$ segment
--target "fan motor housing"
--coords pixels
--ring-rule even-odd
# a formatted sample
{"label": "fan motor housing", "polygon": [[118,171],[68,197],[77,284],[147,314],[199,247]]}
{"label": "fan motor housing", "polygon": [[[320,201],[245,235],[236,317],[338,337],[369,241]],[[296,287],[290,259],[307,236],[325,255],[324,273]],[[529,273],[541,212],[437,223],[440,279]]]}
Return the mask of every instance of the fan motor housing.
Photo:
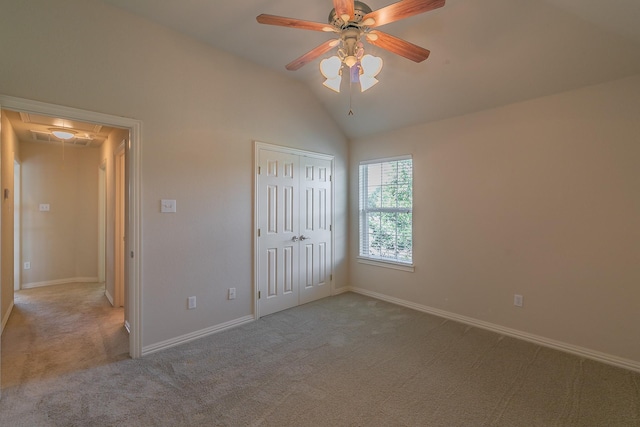
{"label": "fan motor housing", "polygon": [[[354,16],[350,23],[359,23],[363,20],[364,16],[372,12],[372,10],[369,6],[362,2],[358,1],[354,1]],[[343,28],[344,26],[349,24],[344,22],[341,17],[336,15],[335,7],[329,14],[328,23],[337,28]]]}

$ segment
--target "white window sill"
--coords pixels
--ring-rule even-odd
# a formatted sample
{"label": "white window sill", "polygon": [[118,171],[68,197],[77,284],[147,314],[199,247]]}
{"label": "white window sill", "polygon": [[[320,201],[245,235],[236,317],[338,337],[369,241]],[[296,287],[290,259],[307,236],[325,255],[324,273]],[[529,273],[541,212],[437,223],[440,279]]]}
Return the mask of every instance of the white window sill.
{"label": "white window sill", "polygon": [[410,272],[414,272],[414,264],[408,264],[398,263],[390,261],[386,261],[375,259],[359,257],[357,259],[359,263],[381,267]]}

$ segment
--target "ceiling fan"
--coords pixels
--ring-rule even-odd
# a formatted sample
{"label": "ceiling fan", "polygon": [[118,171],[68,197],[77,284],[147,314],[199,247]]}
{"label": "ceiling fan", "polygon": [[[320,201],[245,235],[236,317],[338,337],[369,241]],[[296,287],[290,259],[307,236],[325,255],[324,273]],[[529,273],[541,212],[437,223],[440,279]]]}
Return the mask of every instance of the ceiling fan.
{"label": "ceiling fan", "polygon": [[365,54],[362,38],[371,44],[416,62],[423,62],[429,55],[431,51],[376,29],[381,26],[444,6],[446,0],[402,0],[374,11],[363,2],[351,0],[333,0],[334,7],[329,14],[328,24],[266,14],[262,14],[257,17],[258,23],[308,30],[336,33],[339,37],[325,42],[286,65],[286,69],[294,71],[340,45],[336,56],[323,60],[320,66],[322,74],[327,78],[325,85],[338,92],[343,64],[349,68],[352,80],[359,80],[363,92],[377,82],[375,78],[382,66],[382,60]]}

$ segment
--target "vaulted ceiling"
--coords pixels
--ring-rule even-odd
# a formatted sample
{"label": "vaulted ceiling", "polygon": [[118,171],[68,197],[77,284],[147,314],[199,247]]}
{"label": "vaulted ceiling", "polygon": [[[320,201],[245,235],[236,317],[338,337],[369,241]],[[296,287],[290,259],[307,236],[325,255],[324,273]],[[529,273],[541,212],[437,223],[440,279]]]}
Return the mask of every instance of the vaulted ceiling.
{"label": "vaulted ceiling", "polygon": [[[384,26],[384,31],[431,50],[431,55],[425,62],[415,63],[367,44],[364,50],[384,59],[384,68],[378,76],[380,83],[363,94],[355,89],[350,97],[349,90],[336,93],[324,87],[318,67],[320,58],[294,72],[285,70],[286,64],[332,37],[327,33],[263,25],[256,23],[256,16],[265,13],[325,23],[332,8],[332,0],[259,0],[245,1],[187,0],[160,2],[156,0],[102,0],[109,3],[302,82],[326,108],[348,137],[355,138],[406,126],[450,117],[613,80],[640,73],[640,0],[448,0],[442,8]],[[392,4],[394,0],[365,0],[373,10]],[[348,116],[351,101],[354,115]]]}

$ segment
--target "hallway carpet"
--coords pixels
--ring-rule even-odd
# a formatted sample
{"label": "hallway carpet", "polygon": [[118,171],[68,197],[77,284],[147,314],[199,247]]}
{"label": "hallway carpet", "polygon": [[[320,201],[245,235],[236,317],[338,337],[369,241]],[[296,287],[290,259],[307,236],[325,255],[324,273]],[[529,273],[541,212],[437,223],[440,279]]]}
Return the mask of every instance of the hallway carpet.
{"label": "hallway carpet", "polygon": [[0,402],[0,426],[486,426],[640,426],[640,374],[591,361],[356,294],[346,293],[268,316],[251,323],[132,361],[126,357],[126,334],[122,328],[122,313],[110,308],[96,285],[66,285],[20,292],[2,340],[2,398]]}

